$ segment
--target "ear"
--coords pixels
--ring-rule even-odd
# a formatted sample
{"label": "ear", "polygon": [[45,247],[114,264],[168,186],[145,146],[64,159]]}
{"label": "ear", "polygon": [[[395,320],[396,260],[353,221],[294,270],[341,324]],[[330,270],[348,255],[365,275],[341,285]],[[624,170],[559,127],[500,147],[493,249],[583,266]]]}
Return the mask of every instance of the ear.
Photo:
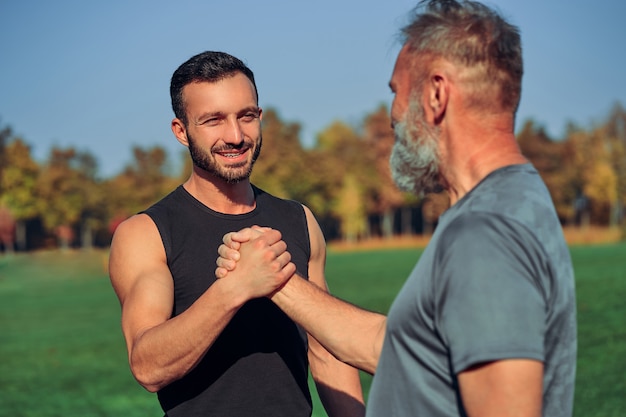
{"label": "ear", "polygon": [[185,125],[180,119],[176,118],[171,121],[171,129],[173,133],[179,142],[180,143],[188,148],[189,143],[188,142]]}
{"label": "ear", "polygon": [[433,120],[435,124],[440,124],[444,118],[448,104],[450,89],[449,81],[445,75],[441,73],[433,73],[430,78],[428,104],[433,116]]}

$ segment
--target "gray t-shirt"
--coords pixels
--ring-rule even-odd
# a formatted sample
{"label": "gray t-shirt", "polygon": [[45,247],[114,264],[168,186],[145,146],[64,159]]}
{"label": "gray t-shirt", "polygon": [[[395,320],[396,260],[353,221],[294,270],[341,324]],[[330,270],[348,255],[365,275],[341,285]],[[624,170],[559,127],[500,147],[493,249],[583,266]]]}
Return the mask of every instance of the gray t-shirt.
{"label": "gray t-shirt", "polygon": [[390,309],[384,345],[368,401],[367,416],[387,417],[400,416],[448,417],[465,415],[458,389],[457,374],[478,363],[502,359],[523,358],[538,360],[544,362],[543,415],[553,417],[572,416],[576,353],[575,283],[570,255],[548,191],[532,164],[505,167],[493,172],[444,214],[428,246]]}

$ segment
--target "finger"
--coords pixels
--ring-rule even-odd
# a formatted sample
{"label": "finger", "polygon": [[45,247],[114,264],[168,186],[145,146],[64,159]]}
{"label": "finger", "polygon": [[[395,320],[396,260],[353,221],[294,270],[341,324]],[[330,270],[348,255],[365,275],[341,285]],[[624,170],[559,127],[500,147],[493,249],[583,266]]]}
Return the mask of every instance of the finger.
{"label": "finger", "polygon": [[282,235],[279,231],[274,229],[272,229],[268,230],[268,231],[258,235],[259,236],[253,239],[254,241],[263,242],[268,246],[272,246],[278,242],[282,239]]}
{"label": "finger", "polygon": [[294,274],[295,274],[297,269],[295,264],[292,262],[290,262],[286,264],[282,271],[284,275],[291,278]]}
{"label": "finger", "polygon": [[229,247],[225,244],[223,244],[218,247],[218,254],[219,254],[221,258],[237,261],[240,259],[240,252],[237,250]]}
{"label": "finger", "polygon": [[244,243],[249,241],[261,235],[262,234],[260,230],[256,230],[250,227],[248,228],[244,228],[237,232],[232,232],[224,236],[224,238],[228,238],[230,242],[235,242]]}
{"label": "finger", "polygon": [[224,244],[225,245],[231,248],[236,249],[238,250],[241,244],[239,241],[237,241],[233,240],[233,235],[237,234],[235,233],[237,232],[229,232],[223,236],[222,240]]}
{"label": "finger", "polygon": [[235,269],[236,265],[236,261],[229,259],[224,258],[220,256],[220,257],[217,258],[216,263],[218,267],[223,269],[227,271],[231,271]]}
{"label": "finger", "polygon": [[280,269],[284,269],[285,266],[289,264],[291,260],[291,256],[289,252],[285,251],[276,257],[276,261],[278,261]]}
{"label": "finger", "polygon": [[216,267],[215,275],[217,279],[220,279],[225,278],[228,272],[225,268],[219,267],[217,269]]}
{"label": "finger", "polygon": [[288,262],[279,273],[282,283],[277,290],[272,293],[267,295],[271,298],[276,294],[276,292],[280,291],[288,281],[294,277],[296,273],[296,267],[294,263]]}
{"label": "finger", "polygon": [[282,240],[280,240],[270,246],[270,248],[275,255],[277,256],[287,251],[287,243]]}

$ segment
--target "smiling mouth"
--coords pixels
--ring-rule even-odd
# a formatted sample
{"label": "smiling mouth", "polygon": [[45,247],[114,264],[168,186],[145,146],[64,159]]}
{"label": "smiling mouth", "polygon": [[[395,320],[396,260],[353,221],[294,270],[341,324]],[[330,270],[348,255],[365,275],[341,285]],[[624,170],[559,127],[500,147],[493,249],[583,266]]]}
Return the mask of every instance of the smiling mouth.
{"label": "smiling mouth", "polygon": [[245,163],[246,157],[250,148],[251,147],[245,146],[240,147],[242,148],[232,149],[234,148],[226,149],[222,149],[214,150],[213,153],[227,161],[232,161],[233,164],[237,165]]}
{"label": "smiling mouth", "polygon": [[238,153],[220,153],[221,156],[228,158],[235,158],[243,154],[240,152],[236,152]]}
{"label": "smiling mouth", "polygon": [[218,154],[225,157],[231,157],[233,158],[241,155],[247,152],[250,148],[250,146],[246,146],[245,144],[240,147],[226,147],[219,149],[213,149],[213,153]]}

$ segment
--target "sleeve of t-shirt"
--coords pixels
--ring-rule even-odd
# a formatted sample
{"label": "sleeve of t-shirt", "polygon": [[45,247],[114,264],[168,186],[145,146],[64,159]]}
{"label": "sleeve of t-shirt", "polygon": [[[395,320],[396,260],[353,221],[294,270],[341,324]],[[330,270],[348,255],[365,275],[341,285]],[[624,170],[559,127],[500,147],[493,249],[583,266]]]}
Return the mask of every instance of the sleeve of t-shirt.
{"label": "sleeve of t-shirt", "polygon": [[541,277],[544,267],[542,249],[530,231],[516,222],[498,215],[482,213],[468,213],[457,218],[447,228],[438,244],[435,275],[436,323],[442,338],[449,347],[453,370],[456,374],[476,364],[503,359],[522,358],[544,360],[544,335],[546,327],[546,299]]}

